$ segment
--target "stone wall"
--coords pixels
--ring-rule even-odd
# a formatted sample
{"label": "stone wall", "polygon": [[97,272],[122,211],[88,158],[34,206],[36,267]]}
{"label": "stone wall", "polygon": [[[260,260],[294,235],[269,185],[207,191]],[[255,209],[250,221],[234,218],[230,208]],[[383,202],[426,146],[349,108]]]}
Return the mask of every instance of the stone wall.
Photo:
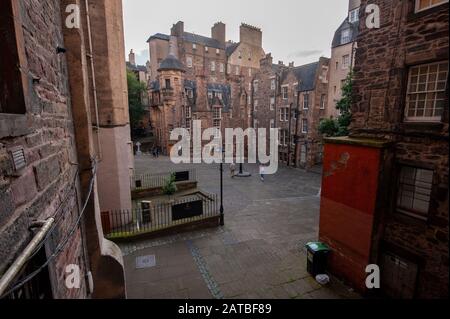
{"label": "stone wall", "polygon": [[[58,216],[64,216],[59,222],[47,247],[52,253],[57,243],[61,242],[75,223],[80,210],[78,198],[81,195],[75,177],[77,173],[77,160],[74,135],[74,125],[71,111],[65,55],[56,53],[56,46],[64,44],[61,26],[60,1],[54,0],[46,0],[38,1],[25,0],[20,2],[18,15],[22,24],[23,42],[28,69],[24,69],[31,84],[26,94],[28,103],[26,115],[16,117],[17,121],[4,120],[15,116],[0,114],[1,131],[0,138],[0,274],[4,272],[28,243],[34,234],[28,228],[34,220],[44,220],[58,212]],[[88,294],[85,280],[81,280],[82,288],[68,291],[64,286],[65,266],[69,264],[81,265],[82,275],[85,279],[84,237],[79,228],[64,249],[51,264],[51,276],[55,298],[85,298]],[[16,147],[23,147],[27,166],[18,171],[14,170],[10,151]],[[14,125],[21,122],[19,117],[25,119],[21,130],[14,129]]]}
{"label": "stone wall", "polygon": [[[384,187],[391,187],[391,199],[383,203],[382,234],[376,234],[388,246],[406,254],[415,256],[420,262],[416,297],[444,297],[448,295],[448,107],[444,107],[444,113],[440,123],[408,123],[404,121],[405,102],[407,89],[409,67],[419,64],[448,60],[448,3],[418,13],[414,12],[414,1],[385,0],[371,1],[362,1],[362,8],[370,2],[379,5],[381,12],[381,29],[367,29],[364,24],[365,16],[361,19],[361,32],[357,40],[358,44],[355,63],[355,101],[352,108],[353,120],[351,127],[351,135],[355,137],[383,138],[395,142],[393,166],[408,165],[434,170],[434,174],[429,213],[426,221],[421,221],[395,213],[397,182],[398,176],[386,177],[387,182]],[[448,83],[445,104],[448,106]]]}

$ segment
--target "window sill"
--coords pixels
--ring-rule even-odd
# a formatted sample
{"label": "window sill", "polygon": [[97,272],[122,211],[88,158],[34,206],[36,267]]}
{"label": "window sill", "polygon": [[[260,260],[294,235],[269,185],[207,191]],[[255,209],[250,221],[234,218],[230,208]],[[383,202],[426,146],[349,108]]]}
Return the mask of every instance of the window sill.
{"label": "window sill", "polygon": [[25,114],[6,114],[0,113],[0,138],[11,137],[17,137],[26,135],[31,133],[32,131],[28,116]]}

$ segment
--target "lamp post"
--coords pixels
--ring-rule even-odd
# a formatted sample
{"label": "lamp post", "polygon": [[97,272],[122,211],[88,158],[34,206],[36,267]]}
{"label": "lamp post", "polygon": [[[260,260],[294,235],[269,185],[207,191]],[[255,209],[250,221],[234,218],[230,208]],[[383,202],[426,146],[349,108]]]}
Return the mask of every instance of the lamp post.
{"label": "lamp post", "polygon": [[223,197],[223,164],[225,152],[225,148],[223,145],[222,150],[222,158],[220,164],[220,226],[224,226],[224,216]]}

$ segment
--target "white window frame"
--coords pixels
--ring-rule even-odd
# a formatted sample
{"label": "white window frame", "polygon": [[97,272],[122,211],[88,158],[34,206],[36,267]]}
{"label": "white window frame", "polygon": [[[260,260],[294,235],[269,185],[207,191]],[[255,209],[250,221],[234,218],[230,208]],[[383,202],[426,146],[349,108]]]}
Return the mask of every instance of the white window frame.
{"label": "white window frame", "polygon": [[[424,114],[425,112],[427,103],[427,99],[429,94],[435,94],[433,109],[434,111],[436,108],[436,101],[437,103],[436,95],[440,93],[445,95],[446,90],[448,85],[447,78],[448,80],[448,60],[446,61],[441,61],[432,63],[422,64],[414,66],[409,69],[408,78],[408,84],[406,100],[405,115],[405,122],[441,122],[442,118],[442,115],[438,116],[419,116],[409,116],[409,112],[410,102],[413,95],[416,99],[415,113],[417,112],[419,100],[419,95],[425,95],[424,106]],[[425,84],[425,91],[418,91],[419,84],[424,82],[419,82],[420,74],[418,74],[418,78],[416,86],[417,90],[411,93],[411,82],[413,75],[413,70],[418,68],[420,73],[420,68],[428,67],[428,71],[426,74],[427,78]],[[445,84],[443,90],[437,90],[437,83],[443,81],[438,81],[439,77],[439,72],[440,70],[439,65],[447,62],[447,69],[445,72]],[[429,68],[434,65],[438,65],[438,69],[436,75],[435,90],[428,90],[429,81],[430,77]],[[446,106],[444,104],[442,112]]]}
{"label": "white window frame", "polygon": [[270,110],[273,111],[275,107],[275,97],[271,97],[270,100]]}
{"label": "white window frame", "polygon": [[215,61],[211,61],[211,63],[210,67],[212,72],[215,72],[216,70],[216,65]]}
{"label": "white window frame", "polygon": [[[415,3],[415,13],[416,13],[420,12],[425,11],[434,7],[436,7],[449,2],[447,1],[449,0],[443,0],[442,2],[432,5],[434,4],[431,4],[428,6],[424,8],[420,9],[419,10],[420,0],[416,0]],[[431,3],[431,0],[429,0],[430,2]]]}
{"label": "white window frame", "polygon": [[205,46],[205,52],[209,52],[209,50],[208,46]]}
{"label": "white window frame", "polygon": [[270,128],[275,128],[275,121],[276,120],[272,119],[270,121]]}
{"label": "white window frame", "polygon": [[192,45],[192,49],[195,50],[197,49],[197,47],[196,43],[193,43]]}
{"label": "white window frame", "polygon": [[254,102],[254,111],[256,112],[258,107],[258,103],[259,104],[257,99],[255,99]]}
{"label": "white window frame", "polygon": [[277,79],[273,78],[271,80],[271,89],[272,91],[276,89],[276,80]]}
{"label": "white window frame", "polygon": [[220,55],[220,49],[217,48],[216,50],[216,54],[219,55]]}
{"label": "white window frame", "polygon": [[322,94],[321,96],[320,105],[320,110],[324,110],[326,107],[326,94]]}
{"label": "white window frame", "polygon": [[225,68],[224,63],[220,63],[220,72],[223,73],[224,73]]}
{"label": "white window frame", "polygon": [[349,12],[349,22],[352,23],[359,21],[359,12],[360,10],[361,9],[357,8],[352,10]]}
{"label": "white window frame", "polygon": [[[310,94],[308,93],[304,93],[303,96],[303,107],[302,105],[303,110],[309,110],[310,104]],[[304,103],[307,101],[309,103]]]}
{"label": "white window frame", "polygon": [[283,85],[282,88],[282,98],[283,100],[287,100],[289,96],[289,85]]}
{"label": "white window frame", "polygon": [[[351,30],[349,29],[344,29],[346,30],[342,30],[341,35],[341,44],[345,44],[351,42]],[[346,36],[343,35],[346,34]]]}
{"label": "white window frame", "polygon": [[[307,119],[302,119],[302,132],[303,134],[307,134],[309,129],[308,124],[309,124]],[[306,122],[306,126],[305,124]]]}

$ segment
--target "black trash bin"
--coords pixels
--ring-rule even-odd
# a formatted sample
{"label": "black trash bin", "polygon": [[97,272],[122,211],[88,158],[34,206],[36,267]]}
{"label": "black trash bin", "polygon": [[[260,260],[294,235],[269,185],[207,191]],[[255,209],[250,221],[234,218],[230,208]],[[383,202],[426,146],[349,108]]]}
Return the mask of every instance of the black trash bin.
{"label": "black trash bin", "polygon": [[327,262],[328,256],[331,250],[326,244],[319,242],[311,242],[306,244],[307,252],[307,271],[314,277],[320,274],[326,274]]}

